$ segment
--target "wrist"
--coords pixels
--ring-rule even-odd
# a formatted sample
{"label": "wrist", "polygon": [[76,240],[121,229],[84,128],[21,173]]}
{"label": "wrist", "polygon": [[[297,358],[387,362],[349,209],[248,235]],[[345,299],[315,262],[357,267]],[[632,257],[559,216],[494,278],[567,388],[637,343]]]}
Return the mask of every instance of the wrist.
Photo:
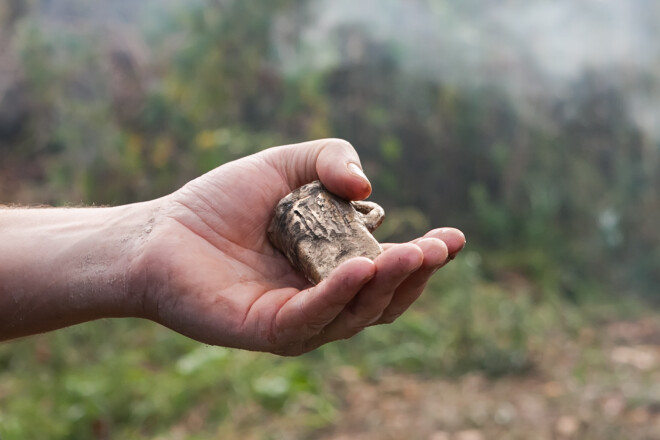
{"label": "wrist", "polygon": [[138,272],[134,268],[141,246],[153,221],[154,201],[140,204],[106,208],[5,209],[0,212],[0,339],[7,339],[55,329],[82,322],[107,317],[138,316],[143,296],[137,287]]}

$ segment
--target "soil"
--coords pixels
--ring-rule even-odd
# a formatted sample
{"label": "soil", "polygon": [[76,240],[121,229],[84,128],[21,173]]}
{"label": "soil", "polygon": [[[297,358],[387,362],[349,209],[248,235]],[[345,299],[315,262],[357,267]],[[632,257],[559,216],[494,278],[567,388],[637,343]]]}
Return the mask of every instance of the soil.
{"label": "soil", "polygon": [[598,329],[583,329],[574,341],[550,341],[536,360],[537,369],[527,375],[492,379],[479,374],[470,374],[454,379],[427,379],[399,373],[385,374],[373,381],[363,381],[352,367],[345,367],[336,393],[344,397],[343,408],[332,427],[318,438],[325,440],[350,440],[414,439],[437,440],[534,439],[660,439],[660,323],[652,319],[633,322],[627,321],[612,322]]}

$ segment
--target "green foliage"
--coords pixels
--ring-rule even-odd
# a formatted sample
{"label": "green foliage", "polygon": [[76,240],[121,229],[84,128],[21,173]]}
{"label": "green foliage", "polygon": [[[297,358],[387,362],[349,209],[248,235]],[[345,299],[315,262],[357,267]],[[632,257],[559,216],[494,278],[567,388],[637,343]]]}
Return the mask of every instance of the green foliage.
{"label": "green foliage", "polygon": [[[133,11],[129,21],[116,26],[117,41],[89,15],[94,7],[81,0],[65,0],[65,8],[77,21],[47,14],[49,1],[11,2],[0,8],[1,38],[18,73],[11,87],[0,90],[0,202],[118,204],[159,197],[218,165],[274,145],[330,136],[346,138],[355,145],[374,187],[374,200],[385,206],[389,218],[376,234],[381,241],[410,240],[434,226],[453,225],[465,230],[469,248],[438,277],[425,296],[395,326],[370,329],[352,341],[336,343],[298,359],[276,359],[266,355],[202,346],[150,324],[130,320],[98,322],[0,347],[0,436],[4,438],[105,438],[153,437],[183,430],[188,438],[242,438],[252,425],[263,425],[260,438],[282,438],[277,430],[310,434],[332,423],[341,402],[332,384],[343,367],[355,368],[364,380],[391,369],[428,376],[455,375],[475,371],[494,377],[532,372],[548,333],[578,334],[590,312],[613,294],[640,292],[656,299],[660,277],[660,239],[658,234],[660,169],[657,142],[631,120],[625,89],[607,73],[583,72],[565,96],[536,96],[533,110],[520,106],[514,93],[492,82],[462,83],[420,74],[406,65],[404,47],[374,34],[359,24],[344,24],[314,48],[335,61],[318,67],[306,58],[306,39],[316,9],[310,0],[281,0],[265,2],[200,0],[166,8],[159,1]],[[449,2],[418,2],[438,17],[473,16],[483,5],[483,1]],[[288,65],[287,53],[299,54],[297,65]],[[441,54],[451,65],[454,53]],[[287,426],[268,423],[279,417]]]}
{"label": "green foliage", "polygon": [[257,425],[261,433],[270,432],[276,438],[310,436],[333,423],[341,406],[341,398],[334,386],[343,370],[353,368],[362,379],[376,378],[388,371],[401,371],[431,377],[480,372],[493,377],[531,372],[549,334],[578,332],[586,320],[578,308],[563,301],[534,301],[534,286],[506,286],[483,281],[481,256],[473,251],[451,263],[414,307],[394,325],[372,328],[353,339],[332,344],[298,358],[279,358],[269,355],[202,345],[154,324],[135,320],[104,320],[0,346],[0,436],[8,440],[48,437],[53,439],[86,438],[155,438],[184,429],[187,438],[207,438],[221,435],[239,439]]}
{"label": "green foliage", "polygon": [[[320,69],[282,65],[284,52],[300,52],[304,66],[305,24],[315,12],[308,2],[280,0],[256,7],[254,3],[199,1],[183,7],[137,15],[133,46],[149,43],[147,54],[122,44],[102,45],[102,36],[92,29],[52,26],[46,17],[31,13],[40,3],[33,4],[16,23],[12,45],[24,70],[25,100],[30,101],[28,123],[8,147],[15,160],[7,161],[7,174],[29,165],[40,178],[19,183],[32,202],[118,204],[160,196],[220,164],[273,145],[327,136],[345,137],[356,146],[374,185],[374,196],[393,216],[393,225],[380,237],[389,240],[409,240],[429,225],[455,225],[463,229],[480,250],[498,255],[497,264],[486,271],[511,271],[529,275],[553,289],[565,279],[586,277],[646,292],[657,280],[655,219],[660,213],[656,189],[660,158],[649,151],[650,142],[629,119],[623,93],[607,76],[589,71],[575,81],[570,99],[545,97],[537,111],[550,122],[540,123],[525,113],[508,91],[488,83],[465,87],[420,76],[406,69],[403,49],[394,42],[377,38],[360,25],[344,25],[318,48],[347,59]],[[439,15],[470,13],[472,6],[450,7],[428,4]]]}

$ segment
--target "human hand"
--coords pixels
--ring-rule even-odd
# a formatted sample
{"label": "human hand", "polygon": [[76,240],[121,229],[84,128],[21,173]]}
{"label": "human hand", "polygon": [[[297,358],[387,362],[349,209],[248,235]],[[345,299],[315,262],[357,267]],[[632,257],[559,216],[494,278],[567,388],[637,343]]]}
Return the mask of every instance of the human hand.
{"label": "human hand", "polygon": [[314,286],[292,268],[287,259],[268,242],[266,232],[274,207],[281,198],[299,186],[319,178],[331,192],[350,200],[362,200],[371,193],[370,183],[362,173],[358,156],[351,145],[342,140],[329,139],[272,148],[224,165],[190,182],[175,193],[155,201],[153,225],[132,268],[133,290],[144,296],[139,314],[204,343],[291,355],[301,354],[328,342],[353,336],[367,326],[392,322],[418,298],[430,276],[463,248],[465,241],[462,232],[451,228],[435,229],[411,243],[383,245],[384,252],[373,261],[365,258],[354,258],[341,265],[325,280]]}

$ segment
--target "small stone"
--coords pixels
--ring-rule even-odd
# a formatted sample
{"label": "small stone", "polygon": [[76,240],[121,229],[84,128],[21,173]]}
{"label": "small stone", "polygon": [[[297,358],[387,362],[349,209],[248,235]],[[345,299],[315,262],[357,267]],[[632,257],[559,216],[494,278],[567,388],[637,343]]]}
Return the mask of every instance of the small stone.
{"label": "small stone", "polygon": [[324,279],[339,265],[350,258],[361,256],[373,259],[382,252],[382,247],[371,234],[382,222],[385,213],[380,206],[371,202],[349,202],[329,192],[318,180],[299,188],[283,198],[276,207],[274,216],[267,231],[268,237],[272,244],[284,254],[295,268],[304,274],[310,282],[317,284]]}
{"label": "small stone", "polygon": [[444,431],[436,431],[429,436],[428,440],[450,440],[450,434]]}
{"label": "small stone", "polygon": [[484,440],[485,438],[481,431],[474,429],[469,429],[471,430],[466,430],[458,432],[455,435],[455,439],[458,440]]}
{"label": "small stone", "polygon": [[574,436],[572,435],[576,434],[580,427],[580,423],[578,419],[572,416],[567,416],[565,415],[560,417],[556,422],[555,427],[557,433],[562,436],[567,437]]}

